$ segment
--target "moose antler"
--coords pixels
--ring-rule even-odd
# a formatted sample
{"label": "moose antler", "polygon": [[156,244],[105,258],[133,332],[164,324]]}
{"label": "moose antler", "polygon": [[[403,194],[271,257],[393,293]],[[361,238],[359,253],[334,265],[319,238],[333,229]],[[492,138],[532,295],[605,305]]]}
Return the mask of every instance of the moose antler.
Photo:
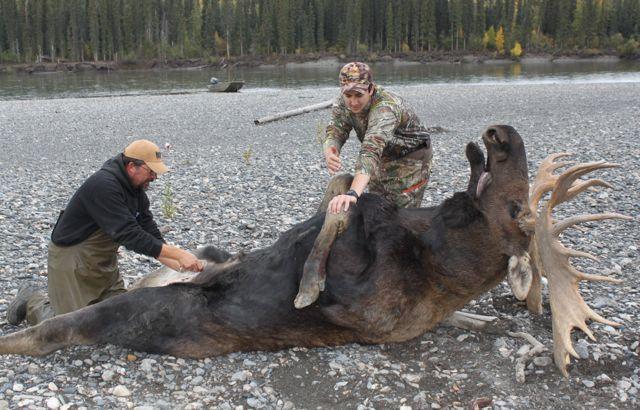
{"label": "moose antler", "polygon": [[[574,268],[570,263],[570,258],[582,257],[597,261],[596,257],[588,253],[565,248],[559,239],[559,235],[568,228],[583,222],[610,219],[633,219],[626,216],[614,213],[590,214],[570,217],[560,221],[553,220],[552,213],[554,207],[570,200],[588,188],[597,186],[611,188],[609,184],[599,179],[580,180],[579,178],[595,170],[618,167],[619,165],[603,161],[586,163],[576,163],[572,161],[554,161],[571,154],[559,153],[550,156],[542,162],[530,191],[529,204],[533,216],[522,224],[523,229],[535,232],[530,250],[535,265],[534,274],[534,282],[544,275],[548,280],[552,318],[555,363],[564,376],[568,376],[566,366],[570,361],[569,355],[578,358],[571,341],[571,332],[574,327],[579,328],[593,340],[596,340],[585,322],[590,319],[613,326],[619,326],[619,324],[608,320],[594,312],[585,302],[579,292],[579,281],[604,281],[618,283],[622,281],[608,277],[583,273]],[[530,310],[541,310],[541,286],[533,286],[527,298]],[[551,193],[550,198],[538,209],[540,202],[547,192]],[[558,175],[553,174],[555,170],[569,166],[566,170]]]}

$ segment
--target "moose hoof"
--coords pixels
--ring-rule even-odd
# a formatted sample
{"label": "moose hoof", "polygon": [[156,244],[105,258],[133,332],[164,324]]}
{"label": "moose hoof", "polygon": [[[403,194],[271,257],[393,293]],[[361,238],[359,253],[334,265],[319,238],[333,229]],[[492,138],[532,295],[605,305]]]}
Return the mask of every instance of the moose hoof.
{"label": "moose hoof", "polygon": [[319,296],[320,290],[319,286],[314,286],[306,288],[305,290],[300,289],[294,301],[294,305],[297,309],[301,309],[306,307],[310,305],[316,301]]}

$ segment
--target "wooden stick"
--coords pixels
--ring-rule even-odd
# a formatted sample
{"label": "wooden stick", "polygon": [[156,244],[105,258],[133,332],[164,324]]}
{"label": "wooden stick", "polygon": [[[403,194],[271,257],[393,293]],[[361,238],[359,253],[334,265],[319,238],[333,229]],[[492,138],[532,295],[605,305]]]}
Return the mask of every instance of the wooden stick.
{"label": "wooden stick", "polygon": [[534,347],[531,349],[516,360],[516,367],[515,369],[517,382],[521,383],[525,383],[525,368],[528,360],[538,355],[546,350],[545,346],[541,343],[536,340],[533,336],[525,332],[507,332],[508,335],[512,337],[519,337],[525,339]]}
{"label": "wooden stick", "polygon": [[321,109],[328,108],[334,103],[334,99],[311,105],[306,106],[296,109],[283,112],[269,116],[254,120],[255,125],[261,125],[270,122],[278,120],[287,118],[298,115]]}

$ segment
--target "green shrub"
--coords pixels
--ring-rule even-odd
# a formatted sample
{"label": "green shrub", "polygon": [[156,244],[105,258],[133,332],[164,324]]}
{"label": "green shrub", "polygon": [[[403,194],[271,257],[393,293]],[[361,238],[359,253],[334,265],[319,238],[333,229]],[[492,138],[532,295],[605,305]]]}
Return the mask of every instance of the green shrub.
{"label": "green shrub", "polygon": [[0,54],[0,63],[17,63],[20,61],[19,60],[18,56],[14,53],[8,50],[6,50],[1,53]]}
{"label": "green shrub", "polygon": [[174,200],[171,183],[167,182],[164,187],[162,195],[162,200],[161,207],[164,217],[168,219],[172,219],[176,216],[177,211],[176,207],[174,203]]}
{"label": "green shrub", "polygon": [[242,156],[246,165],[250,165],[251,163],[251,159],[253,155],[253,147],[252,145],[248,147],[248,149],[243,152]]}
{"label": "green shrub", "polygon": [[640,56],[640,43],[634,39],[630,39],[621,46],[617,48],[618,54],[619,52],[620,57],[625,58],[634,58]]}
{"label": "green shrub", "polygon": [[357,47],[357,51],[359,55],[365,55],[369,52],[367,44],[359,43],[358,43]]}

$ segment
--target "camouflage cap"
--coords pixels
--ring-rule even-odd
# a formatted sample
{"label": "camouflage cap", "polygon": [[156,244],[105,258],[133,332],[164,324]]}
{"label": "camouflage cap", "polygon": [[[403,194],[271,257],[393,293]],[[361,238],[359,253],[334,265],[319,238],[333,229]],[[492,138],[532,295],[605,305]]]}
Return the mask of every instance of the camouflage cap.
{"label": "camouflage cap", "polygon": [[350,91],[354,91],[362,93],[366,93],[369,89],[369,85],[373,84],[371,69],[367,64],[360,62],[352,62],[347,64],[340,70],[339,79],[339,83],[341,87],[341,92],[344,93]]}

